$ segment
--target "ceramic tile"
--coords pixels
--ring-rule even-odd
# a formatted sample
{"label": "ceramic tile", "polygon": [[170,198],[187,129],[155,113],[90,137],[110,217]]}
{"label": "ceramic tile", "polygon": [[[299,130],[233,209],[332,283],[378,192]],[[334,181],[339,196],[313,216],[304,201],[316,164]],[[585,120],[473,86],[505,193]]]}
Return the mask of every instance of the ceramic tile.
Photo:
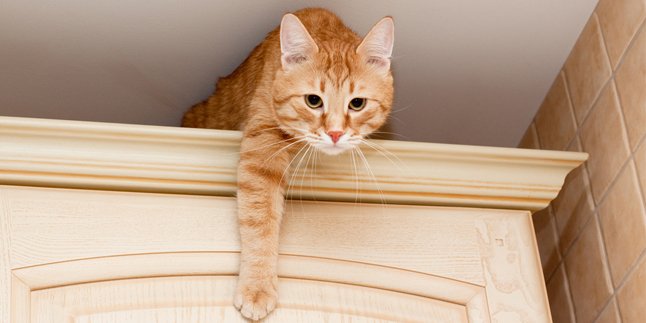
{"label": "ceramic tile", "polygon": [[617,308],[617,306],[615,300],[613,299],[606,307],[600,315],[595,322],[596,323],[619,323],[621,322]]}
{"label": "ceramic tile", "polygon": [[602,88],[611,75],[611,70],[602,38],[599,23],[594,13],[588,21],[567,60],[564,67],[569,90],[573,103],[574,112],[579,125],[584,119]]}
{"label": "ceramic tile", "polygon": [[599,99],[593,108],[588,118],[581,127],[580,134],[581,142],[584,150],[590,154],[589,159],[587,162],[593,196],[595,201],[599,201],[629,156],[629,150],[625,136],[622,118],[613,81],[611,82],[604,89]]}
{"label": "ceramic tile", "polygon": [[555,273],[547,284],[547,291],[553,323],[570,323],[575,322],[574,317],[574,311],[572,305],[570,293],[565,273],[564,266],[561,265],[556,269]]}
{"label": "ceramic tile", "polygon": [[528,127],[519,144],[518,143],[518,148],[535,149],[540,149],[540,148],[534,122],[532,122],[529,127]]}
{"label": "ceramic tile", "polygon": [[617,66],[618,62],[646,16],[646,2],[642,0],[600,0],[596,10],[607,47],[609,56],[613,66]]}
{"label": "ceramic tile", "polygon": [[609,280],[605,258],[603,252],[601,238],[597,222],[593,219],[585,227],[567,255],[565,257],[566,270],[572,295],[576,318],[577,322],[592,322],[600,313],[603,307],[614,291]]}
{"label": "ceramic tile", "polygon": [[546,279],[550,277],[556,268],[560,261],[560,255],[557,249],[554,222],[551,212],[549,207],[533,214],[533,222],[541,261],[544,275]]}
{"label": "ceramic tile", "polygon": [[617,292],[617,299],[621,317],[624,323],[643,323],[646,316],[646,257],[642,257],[641,263],[638,266],[630,275],[622,288]]}
{"label": "ceramic tile", "polygon": [[[570,172],[565,179],[564,184],[561,191],[557,197],[552,203],[557,230],[557,235],[561,252],[564,253],[571,245],[581,230],[591,217],[594,211],[594,205],[591,194],[589,182],[585,168],[587,166],[583,165]],[[570,151],[582,151],[577,140],[567,149]]]}
{"label": "ceramic tile", "polygon": [[634,155],[634,159],[637,169],[638,177],[641,187],[644,201],[646,198],[646,140],[643,141],[638,148]]}
{"label": "ceramic tile", "polygon": [[623,112],[625,117],[627,133],[631,148],[634,150],[640,140],[646,133],[646,90],[646,52],[646,30],[642,30],[638,35],[633,44],[626,54],[621,65],[616,73],[616,82]]}
{"label": "ceramic tile", "polygon": [[636,173],[632,163],[629,163],[620,174],[608,193],[608,194],[599,208],[599,217],[604,238],[610,270],[614,285],[618,286],[627,272],[641,253],[646,247],[646,216],[639,190]]}
{"label": "ceramic tile", "polygon": [[541,147],[541,149],[560,150],[564,150],[574,137],[576,130],[576,126],[571,111],[570,100],[567,93],[563,73],[560,73],[555,80],[544,100],[535,118],[535,124]]}

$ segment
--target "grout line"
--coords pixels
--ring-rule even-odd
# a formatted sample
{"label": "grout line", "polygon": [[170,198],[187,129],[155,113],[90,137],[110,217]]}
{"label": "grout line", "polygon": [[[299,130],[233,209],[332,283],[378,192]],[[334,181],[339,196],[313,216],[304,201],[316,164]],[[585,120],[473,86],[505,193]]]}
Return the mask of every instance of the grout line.
{"label": "grout line", "polygon": [[610,70],[610,74],[599,89],[598,93],[595,93],[595,96],[591,102],[585,113],[582,117],[580,124],[583,125],[589,117],[596,105],[608,83],[610,79],[614,77],[614,72],[612,66],[609,62],[606,45],[605,44],[600,23],[599,22],[597,12],[596,14],[596,10],[591,17],[591,19],[595,19],[597,23],[598,30],[601,37],[601,46],[604,47],[604,51],[606,58],[606,62]]}
{"label": "grout line", "polygon": [[[632,267],[631,266],[625,275],[620,282],[618,286],[614,289],[614,293],[615,295],[623,289],[627,282],[637,270],[643,262],[646,262],[646,247],[637,258],[635,262]],[[621,315],[621,311],[619,311],[620,313]]]}
{"label": "grout line", "polygon": [[[546,285],[549,280],[550,281],[557,271],[558,267],[563,263],[563,257],[560,252],[559,244],[559,238],[558,231],[556,227],[556,220],[551,202],[547,208],[548,215],[550,218],[551,225],[550,223],[551,232],[554,243],[554,249],[558,258],[553,270],[546,276],[544,278]],[[543,265],[541,262],[541,267]]]}
{"label": "grout line", "polygon": [[[634,153],[639,150],[641,145],[646,145],[646,136],[641,137],[635,146],[635,152],[633,152],[629,141],[626,123],[626,118],[621,100],[621,92],[615,80],[617,71],[622,67],[626,56],[632,49],[637,39],[646,28],[646,18],[644,18],[630,39],[629,43],[620,54],[615,67],[611,62],[604,30],[601,25],[597,12],[598,4],[590,17],[596,19],[606,57],[606,61],[611,71],[610,77],[605,81],[579,124],[575,111],[565,66],[562,67],[558,77],[564,77],[566,95],[568,100],[571,117],[575,124],[575,134],[566,147],[570,147],[579,139],[581,150],[586,151],[581,138],[581,126],[586,123],[598,102],[605,88],[612,85],[616,93],[616,99],[621,117],[621,124],[623,128],[623,143],[628,146],[629,155],[627,159],[619,169],[616,175],[608,185],[606,190],[597,201],[591,190],[592,178],[590,173],[586,166],[582,167],[588,182],[584,184],[584,194],[591,194],[585,198],[591,198],[593,203],[593,214],[581,227],[585,229],[594,217],[599,229],[602,257],[605,262],[605,280],[611,284],[613,293],[603,306],[595,319],[596,321],[603,312],[616,298],[616,294],[620,291],[642,262],[646,260],[646,249],[642,250],[641,254],[620,280],[615,288],[609,265],[608,255],[605,244],[606,241],[600,219],[599,207],[604,203],[609,191],[613,189],[620,174],[631,164],[639,176]],[[560,259],[556,266],[557,270],[551,273],[546,281],[550,281],[558,271],[558,267],[563,266],[566,293],[574,312],[569,314],[576,319],[576,310],[574,300],[571,291],[565,258],[579,239],[583,230],[579,230],[568,248],[561,252],[560,245],[560,236],[556,227],[556,213],[551,209],[553,220],[552,231],[556,233],[556,253],[560,255]],[[643,198],[646,188],[642,187],[641,182],[637,180],[642,206],[646,208],[646,199]],[[540,142],[534,116],[532,123],[540,149]],[[618,314],[621,318],[621,309],[617,302]]]}
{"label": "grout line", "polygon": [[556,252],[559,258],[559,263],[562,262],[564,257],[560,251],[559,244],[558,246],[559,241],[559,237],[558,230],[556,224],[556,218],[554,208],[553,209],[551,201],[548,207],[549,207],[549,213],[551,221],[552,234],[553,234],[555,241],[555,246]]}
{"label": "grout line", "polygon": [[[646,142],[646,134],[645,134],[637,141],[636,146],[635,152],[637,152],[640,148],[641,145]],[[634,156],[634,151],[633,154]]]}
{"label": "grout line", "polygon": [[613,68],[613,75],[614,75],[616,71],[620,69],[623,64],[626,54],[630,52],[630,50],[634,47],[635,39],[637,39],[646,27],[646,18],[644,18],[640,24],[636,31],[630,40],[624,51],[620,57],[618,62],[616,68]]}
{"label": "grout line", "polygon": [[[625,282],[634,268],[640,263],[639,259],[646,253],[646,247],[642,252],[626,273],[620,278],[618,282],[615,282],[611,272],[610,263],[606,246],[606,240],[603,227],[601,224],[600,213],[596,207],[595,212],[599,226],[599,230],[602,241],[602,255],[605,259],[605,265],[609,277],[605,277],[610,280],[612,291],[612,295],[603,307],[604,309],[607,305],[617,293],[621,287]],[[616,183],[621,174],[634,164],[633,156],[631,154],[627,160],[622,166],[613,180],[609,185],[607,190],[602,197],[599,206],[603,204],[609,193],[618,184]],[[595,320],[604,312],[601,310]],[[621,312],[618,306],[618,313],[621,317]],[[641,199],[641,195],[637,198]]]}
{"label": "grout line", "polygon": [[577,121],[576,115],[574,111],[574,107],[571,95],[568,84],[568,78],[565,69],[562,69],[559,76],[562,77],[566,94],[566,98],[568,102],[568,108],[572,121],[574,124],[574,128],[575,132],[572,139],[568,143],[565,148],[568,149],[576,138],[580,127]]}
{"label": "grout line", "polygon": [[576,305],[574,301],[574,297],[572,294],[569,280],[570,280],[565,259],[567,257],[578,240],[581,239],[581,233],[585,230],[587,226],[592,225],[590,222],[595,220],[595,215],[597,212],[596,208],[595,208],[592,215],[585,222],[581,227],[584,228],[578,231],[577,234],[570,244],[570,246],[564,251],[562,259],[562,264],[564,269],[564,273],[566,280],[566,285],[573,311],[573,315],[575,318],[576,323]]}
{"label": "grout line", "polygon": [[599,320],[599,319],[604,312],[613,302],[613,301],[616,297],[615,293],[614,292],[611,296],[604,304],[601,308],[598,315],[597,316],[593,321],[593,323],[597,323]]}
{"label": "grout line", "polygon": [[[598,20],[596,9],[591,16],[596,18],[598,23],[603,46],[606,54],[606,59],[611,69],[611,74],[601,87],[601,91],[597,95],[591,104],[589,110],[580,122],[579,126],[579,121],[574,112],[574,104],[571,95],[570,85],[568,81],[568,78],[564,63],[559,74],[562,73],[565,78],[565,87],[571,110],[571,113],[576,126],[576,134],[579,134],[581,126],[585,123],[601,95],[602,90],[606,87],[611,80],[615,78],[616,71],[620,69],[622,65],[626,54],[631,50],[634,45],[635,41],[646,28],[646,17],[642,22],[626,47],[615,68],[609,62],[609,57],[603,30]],[[620,92],[616,86],[617,94],[620,102]],[[572,141],[570,141],[567,146],[571,145]],[[535,115],[532,121],[533,123],[535,120]]]}
{"label": "grout line", "polygon": [[[615,185],[619,176],[631,162],[634,158],[631,156],[629,156],[619,169],[617,175],[608,185],[607,191],[605,193],[600,199],[599,204],[593,204],[593,210],[592,214],[589,218],[597,217],[597,220],[599,220],[598,214],[599,208],[605,201],[607,194]],[[583,230],[580,230],[572,241],[569,247],[567,247],[563,253],[564,258],[570,251],[572,247],[579,238],[580,235]],[[589,219],[584,222],[581,227],[587,226],[590,219]],[[594,202],[594,196],[590,191],[590,194]],[[584,171],[588,170],[584,167]],[[600,227],[600,231],[602,231],[601,226]],[[604,247],[605,245],[605,238],[604,240]]]}
{"label": "grout line", "polygon": [[[629,41],[626,47],[622,49],[621,53],[618,55],[616,65],[618,66],[613,66],[612,62],[610,61],[610,66],[613,71],[618,70],[625,56],[625,54],[629,52],[632,47],[633,41],[638,36],[641,31],[643,26],[646,21],[646,15],[642,20],[642,21],[637,24],[637,28],[635,30],[630,36]],[[599,24],[606,50],[608,59],[610,60],[610,55],[609,52],[604,30],[600,22],[600,19],[598,19]],[[597,10],[599,6],[598,2],[594,12],[597,13],[597,19],[598,15]]]}
{"label": "grout line", "polygon": [[[602,205],[606,198],[615,187],[618,179],[624,171],[627,171],[626,167],[631,164],[632,154],[632,150],[630,146],[630,141],[628,137],[628,130],[626,126],[626,119],[621,102],[621,97],[618,90],[617,83],[615,82],[616,72],[619,68],[619,63],[623,62],[623,56],[617,63],[617,68],[615,69],[610,58],[610,53],[608,50],[608,43],[595,8],[595,16],[599,29],[599,33],[606,58],[606,62],[610,68],[610,77],[601,91],[598,96],[605,90],[605,86],[614,88],[607,90],[614,90],[614,99],[619,111],[619,122],[622,129],[622,142],[625,148],[628,152],[628,160],[620,168],[615,176],[609,184],[605,191],[599,196],[599,203],[595,208],[595,213],[599,227],[599,232],[601,240],[601,248],[602,256],[605,260],[606,274],[606,280],[609,280],[614,295],[616,292],[615,283],[610,266],[610,260],[608,257],[608,251],[606,247],[606,239],[601,220],[601,215],[597,208]],[[588,117],[595,107],[593,105],[588,112]],[[634,41],[634,37],[630,39],[629,46]],[[603,313],[603,310],[598,313],[597,318]],[[595,199],[594,194],[592,194],[592,198]],[[628,52],[628,45],[625,52]]]}
{"label": "grout line", "polygon": [[[612,292],[607,302],[615,295],[614,283],[610,269],[609,261],[607,252],[606,247],[605,238],[603,234],[602,226],[601,222],[599,218],[599,212],[595,212],[596,216],[597,225],[599,230],[597,238],[602,240],[598,241],[601,245],[600,250],[602,254],[601,256],[602,264],[605,269],[603,274],[605,283],[610,285]],[[595,320],[602,314],[602,310],[596,315]]]}
{"label": "grout line", "polygon": [[[606,239],[601,220],[601,215],[598,209],[595,213],[596,214],[597,220],[599,227],[599,233],[601,240],[601,248],[602,256],[605,260],[605,267],[609,277],[610,284],[614,294],[615,283],[610,266],[610,260],[608,256],[608,252],[606,246]],[[608,188],[609,192],[614,185],[614,184]],[[619,177],[620,171],[617,177]]]}
{"label": "grout line", "polygon": [[586,226],[588,226],[590,221],[595,218],[595,214],[597,213],[597,209],[595,208],[590,216],[581,226],[582,229],[578,230],[578,231],[569,246],[564,250],[562,254],[564,259],[568,256],[572,249],[572,248],[580,238],[581,234],[584,230]]}
{"label": "grout line", "polygon": [[[625,123],[625,118],[623,114],[623,110],[621,105],[617,91],[616,83],[612,82],[614,81],[614,75],[608,82],[604,87],[613,85],[608,83],[614,83],[614,88],[617,95],[614,99],[615,99],[618,106],[620,117],[620,127],[622,127],[622,138],[621,142],[628,151],[628,156],[625,162],[620,166],[618,171],[614,178],[608,183],[608,186],[604,192],[598,198],[593,194],[591,194],[596,207],[602,204],[611,187],[614,183],[621,172],[625,167],[627,162],[632,159],[633,153],[630,147],[629,140],[627,134],[627,129]],[[592,187],[592,175],[587,171],[588,178]],[[581,141],[581,146],[583,151],[587,150],[583,145],[583,141]],[[590,115],[592,110],[587,114]],[[582,135],[578,132],[579,137]]]}
{"label": "grout line", "polygon": [[[638,178],[633,178],[636,182],[638,190],[639,197],[637,198],[641,199],[642,205],[642,217],[646,216],[646,187],[643,187],[641,183],[640,176],[640,170],[637,166],[637,162],[636,162],[634,154],[633,154],[631,159],[632,159],[634,165],[633,165],[635,172],[635,176]],[[646,140],[644,140],[645,136],[644,137],[640,142],[642,142],[635,147],[637,148],[641,148],[641,145],[645,145],[643,146],[646,147]],[[646,176],[646,174],[642,175]]]}
{"label": "grout line", "polygon": [[[606,80],[602,87],[600,91],[592,102],[590,107],[586,114],[580,122],[580,125],[578,125],[578,121],[575,113],[575,122],[577,122],[577,135],[580,131],[581,125],[583,125],[587,120],[593,109],[597,103],[600,97],[602,92],[606,87],[610,81],[614,79],[616,75],[616,71],[620,69],[624,62],[625,54],[631,50],[635,43],[635,39],[639,37],[641,33],[646,31],[642,31],[646,28],[646,19],[644,19],[626,48],[623,56],[622,56],[615,69],[613,69],[611,64],[611,74],[608,80]],[[603,36],[603,30],[600,25],[599,27],[602,37],[602,41],[605,42],[605,39]],[[566,88],[569,94],[570,90],[569,88],[570,84],[566,82]],[[606,51],[606,57],[608,57],[607,52],[607,48],[605,48],[605,43],[603,45]],[[574,109],[574,104],[572,100],[569,101]],[[616,96],[620,97],[619,90]],[[565,72],[564,66],[563,71]],[[596,17],[596,11],[595,14]]]}
{"label": "grout line", "polygon": [[[607,197],[609,192],[615,185],[618,179],[620,174],[626,169],[633,159],[633,155],[629,155],[625,162],[618,168],[617,175],[610,181],[606,190],[603,195],[599,198],[599,204],[595,205],[595,210],[601,206],[605,201]],[[594,200],[594,196],[592,196],[593,198]]]}
{"label": "grout line", "polygon": [[564,260],[562,264],[563,268],[563,275],[565,276],[564,283],[566,291],[566,295],[569,300],[569,302],[571,306],[571,319],[573,316],[574,320],[575,323],[577,319],[576,314],[576,306],[574,301],[574,297],[572,295],[571,286],[566,263]]}
{"label": "grout line", "polygon": [[603,46],[607,63],[610,68],[611,72],[611,77],[614,76],[614,72],[615,70],[611,61],[606,39],[601,23],[599,19],[598,14],[596,14],[596,9],[595,11],[596,16],[598,27],[599,25],[599,32],[601,37],[602,45]]}

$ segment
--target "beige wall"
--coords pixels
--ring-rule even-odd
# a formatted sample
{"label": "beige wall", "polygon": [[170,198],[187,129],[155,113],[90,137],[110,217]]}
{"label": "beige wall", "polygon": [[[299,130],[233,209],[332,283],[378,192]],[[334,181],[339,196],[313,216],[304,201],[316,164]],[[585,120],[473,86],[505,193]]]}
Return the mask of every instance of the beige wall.
{"label": "beige wall", "polygon": [[519,147],[589,152],[590,157],[587,163],[570,174],[560,195],[548,208],[533,215],[554,322],[646,322],[646,139],[646,28],[643,23],[646,12],[646,0],[601,0],[586,26],[521,142]]}

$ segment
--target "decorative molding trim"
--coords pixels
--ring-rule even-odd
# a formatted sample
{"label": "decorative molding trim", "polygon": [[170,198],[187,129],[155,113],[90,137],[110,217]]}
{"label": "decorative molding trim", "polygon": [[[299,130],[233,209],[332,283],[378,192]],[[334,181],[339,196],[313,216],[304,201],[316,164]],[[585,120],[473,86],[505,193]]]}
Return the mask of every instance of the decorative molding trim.
{"label": "decorative molding trim", "polygon": [[[107,281],[176,276],[234,276],[238,274],[239,252],[184,252],[175,253],[141,254],[82,259],[14,269],[13,274],[27,285],[31,291],[81,284]],[[464,306],[470,322],[489,322],[485,287],[470,283],[422,273],[358,262],[294,255],[279,255],[279,278],[335,283],[374,288],[423,297]]]}
{"label": "decorative molding trim", "polygon": [[[13,274],[22,281],[32,290],[38,290],[70,285],[101,281],[155,277],[208,275],[233,276],[238,274],[239,252],[177,252],[175,253],[155,253],[126,255],[81,259],[13,269]],[[359,262],[297,255],[286,255],[280,254],[279,259],[278,277],[330,282],[382,289],[435,299],[462,305],[466,305],[477,295],[485,292],[485,288],[471,283],[423,273]]]}
{"label": "decorative molding trim", "polygon": [[[236,169],[241,133],[236,131],[197,129],[6,117],[0,117],[0,184],[145,192],[233,196],[236,189]],[[350,156],[320,156],[313,167],[312,158],[304,158],[300,170],[293,175],[289,194],[292,198],[401,204],[468,206],[538,210],[545,207],[558,194],[567,173],[587,159],[587,154],[582,153],[393,141],[371,140],[372,145],[380,148],[362,147],[372,171],[362,166],[362,159],[353,160]],[[391,153],[382,153],[383,148]],[[358,168],[355,173],[354,162]]]}

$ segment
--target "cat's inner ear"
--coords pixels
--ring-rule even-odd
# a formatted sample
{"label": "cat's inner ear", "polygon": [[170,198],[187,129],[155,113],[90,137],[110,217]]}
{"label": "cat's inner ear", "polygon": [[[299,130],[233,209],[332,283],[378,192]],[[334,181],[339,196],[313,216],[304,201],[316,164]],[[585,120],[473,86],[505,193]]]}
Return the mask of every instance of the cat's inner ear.
{"label": "cat's inner ear", "polygon": [[357,47],[356,52],[364,57],[367,64],[372,65],[376,68],[385,72],[389,71],[394,42],[394,23],[392,17],[385,17],[378,22],[369,32],[364,38],[360,45]]}
{"label": "cat's inner ear", "polygon": [[318,47],[300,20],[294,14],[287,14],[283,16],[280,27],[281,62],[283,69],[288,70],[292,67],[301,63],[311,58],[314,54],[318,52]]}

